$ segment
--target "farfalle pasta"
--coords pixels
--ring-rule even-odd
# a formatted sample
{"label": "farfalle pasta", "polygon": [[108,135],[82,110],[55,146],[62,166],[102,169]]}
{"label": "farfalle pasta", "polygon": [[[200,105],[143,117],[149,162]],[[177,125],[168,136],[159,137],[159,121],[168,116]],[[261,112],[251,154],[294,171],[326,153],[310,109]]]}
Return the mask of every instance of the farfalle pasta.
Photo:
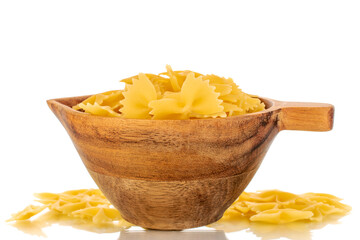
{"label": "farfalle pasta", "polygon": [[141,74],[121,80],[125,85],[125,89],[95,94],[72,108],[95,115],[113,117],[131,118],[140,119],[181,119],[204,118],[222,118],[265,110],[265,106],[258,97],[252,96],[241,91],[231,78],[225,78],[214,75],[205,75],[190,71],[173,71],[169,65],[166,66],[167,71],[159,74]]}
{"label": "farfalle pasta", "polygon": [[351,209],[351,207],[340,202],[341,199],[329,194],[317,193],[309,193],[298,195],[277,190],[269,190],[252,193],[248,193],[244,192],[231,206],[224,214],[224,218],[230,219],[239,216],[243,216],[248,217],[250,221],[259,222],[263,222],[281,224],[293,222],[301,220],[316,222],[321,222],[325,216],[335,214],[346,215]]}
{"label": "farfalle pasta", "polygon": [[72,190],[57,194],[53,193],[44,193],[34,194],[38,199],[36,201],[44,205],[38,206],[30,205],[21,211],[15,214],[9,219],[6,221],[18,221],[27,220],[47,209],[56,213],[56,214],[65,216],[74,219],[80,220],[86,223],[90,223],[101,226],[102,224],[117,223],[118,227],[128,228],[132,225],[124,220],[119,213],[104,196],[100,190],[96,189],[82,189],[78,190]]}
{"label": "farfalle pasta", "polygon": [[[329,194],[317,193],[309,193],[298,195],[277,190],[267,190],[253,193],[249,192],[243,192],[240,196],[225,212],[222,220],[230,221],[239,217],[245,217],[254,222],[263,222],[277,224],[283,224],[297,221],[320,222],[328,215],[346,215],[351,209],[351,207],[340,202],[341,199]],[[13,215],[8,221],[20,221],[29,219],[40,213],[47,208],[51,211],[76,219],[80,219],[84,221],[98,225],[117,222],[118,226],[125,228],[133,226],[122,218],[120,213],[116,210],[99,190],[95,189],[71,190],[60,194],[46,193],[35,194],[39,202],[44,205],[38,206],[30,205],[23,210]]]}
{"label": "farfalle pasta", "polygon": [[157,99],[157,92],[153,84],[145,74],[140,73],[137,79],[133,77],[132,84],[128,84],[126,89],[124,93],[123,92],[124,98],[121,102],[122,106],[120,110],[125,118],[135,118],[146,119],[151,117],[149,113],[150,113],[151,109],[149,103]]}
{"label": "farfalle pasta", "polygon": [[72,108],[76,109],[74,110],[82,110],[87,113],[89,113],[95,115],[107,116],[116,117],[120,117],[121,115],[119,112],[120,107],[122,106],[120,102],[124,98],[122,90],[117,90],[113,91],[110,91],[94,95],[88,98],[82,102]]}
{"label": "farfalle pasta", "polygon": [[201,76],[195,78],[195,74],[191,72],[187,76],[183,83],[179,92],[167,92],[162,99],[150,101],[148,106],[152,109],[150,112],[154,119],[188,119],[191,117],[200,118],[221,116],[226,117],[223,106],[221,105],[222,101],[218,97],[221,95],[215,91],[215,87],[210,85],[208,81],[204,81]]}

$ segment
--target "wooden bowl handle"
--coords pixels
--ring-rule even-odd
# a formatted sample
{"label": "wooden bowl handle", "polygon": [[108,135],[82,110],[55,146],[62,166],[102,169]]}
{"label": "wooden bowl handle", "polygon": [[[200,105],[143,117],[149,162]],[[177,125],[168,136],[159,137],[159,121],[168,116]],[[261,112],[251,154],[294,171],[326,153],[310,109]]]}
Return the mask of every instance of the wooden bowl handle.
{"label": "wooden bowl handle", "polygon": [[280,130],[295,130],[318,131],[328,131],[332,129],[333,125],[334,110],[334,106],[330,104],[320,103],[314,103],[292,102],[283,102],[277,101],[276,106],[277,104],[280,110],[279,117],[279,122]]}

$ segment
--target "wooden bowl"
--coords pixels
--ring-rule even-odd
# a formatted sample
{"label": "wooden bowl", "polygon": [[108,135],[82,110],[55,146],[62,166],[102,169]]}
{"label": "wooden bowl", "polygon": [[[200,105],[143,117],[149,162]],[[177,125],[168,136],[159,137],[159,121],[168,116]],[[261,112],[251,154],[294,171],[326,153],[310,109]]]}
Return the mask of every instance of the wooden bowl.
{"label": "wooden bowl", "polygon": [[128,119],[96,116],[74,110],[70,107],[77,104],[89,96],[83,96],[48,100],[48,105],[68,132],[83,162],[94,180],[106,197],[121,213],[124,219],[136,225],[149,229],[178,230],[206,225],[214,222],[221,218],[224,212],[239,196],[254,176],[272,141],[279,131],[286,130],[328,131],[332,129],[334,109],[331,104],[282,102],[266,98],[261,98],[266,105],[266,110],[260,112],[226,118],[179,120],[162,120]]}

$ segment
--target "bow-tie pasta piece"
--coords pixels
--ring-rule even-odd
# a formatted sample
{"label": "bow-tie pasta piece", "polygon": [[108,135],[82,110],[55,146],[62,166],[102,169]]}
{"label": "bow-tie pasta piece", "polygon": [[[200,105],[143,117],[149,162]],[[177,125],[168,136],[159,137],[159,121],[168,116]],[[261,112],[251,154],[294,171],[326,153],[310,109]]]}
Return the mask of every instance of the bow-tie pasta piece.
{"label": "bow-tie pasta piece", "polygon": [[[151,74],[145,74],[146,77],[151,81],[155,88],[159,99],[160,98],[161,98],[164,93],[168,91],[172,91],[172,86],[169,78],[165,78],[159,75]],[[132,76],[132,77],[121,80],[120,82],[123,82],[127,84],[127,86],[133,84],[133,79],[139,79],[139,75],[135,75],[137,76]]]}
{"label": "bow-tie pasta piece", "polygon": [[202,76],[202,74],[201,74],[187,70],[183,71],[173,71],[170,65],[166,65],[167,72],[161,73],[158,75],[163,76],[167,76],[169,80],[171,87],[172,88],[167,91],[178,92],[181,90],[181,89],[184,82],[187,77],[188,74],[192,72],[195,76],[196,78],[200,76]]}
{"label": "bow-tie pasta piece", "polygon": [[220,99],[223,100],[224,112],[226,112],[227,116],[231,116],[240,115],[253,112],[261,111],[265,109],[265,105],[255,96],[251,96],[241,91],[231,78],[226,78],[220,77],[212,74],[210,75],[204,75],[203,79],[209,80],[211,85],[216,87],[216,91],[220,93]]}
{"label": "bow-tie pasta piece", "polygon": [[125,99],[120,102],[124,106],[120,110],[125,118],[129,118],[146,119],[150,118],[149,112],[152,110],[148,107],[149,103],[150,102],[157,99],[157,93],[154,86],[145,74],[139,74],[138,79],[133,79],[131,84],[127,84],[127,90],[123,94]]}
{"label": "bow-tie pasta piece", "polygon": [[229,103],[224,101],[222,104],[223,108],[224,106],[224,111],[229,117],[235,115],[241,115],[246,113],[246,111],[237,105],[235,104]]}
{"label": "bow-tie pasta piece", "polygon": [[149,107],[153,110],[151,110],[150,114],[154,116],[151,118],[156,119],[174,119],[172,120],[181,119],[189,119],[188,112],[184,111],[184,106],[181,101],[181,98],[179,94],[174,94],[175,96],[164,98],[158,100],[152,101],[149,103]]}
{"label": "bow-tie pasta piece", "polygon": [[87,103],[86,105],[82,103],[79,104],[79,107],[85,111],[87,113],[89,113],[95,115],[113,117],[119,117],[121,116],[120,113],[115,112],[110,106],[101,106],[96,102],[93,104]]}
{"label": "bow-tie pasta piece", "polygon": [[187,119],[191,117],[206,116],[214,116],[214,117],[222,115],[224,107],[221,105],[222,101],[218,99],[220,94],[215,92],[215,87],[209,85],[209,81],[203,80],[201,76],[196,78],[194,73],[189,73],[182,86],[180,92],[171,94],[167,94],[161,99],[152,101],[149,105],[152,109],[150,113],[153,117],[153,119],[174,119],[174,114],[181,119]]}
{"label": "bow-tie pasta piece", "polygon": [[120,214],[116,209],[104,207],[87,207],[89,208],[84,208],[73,212],[73,216],[84,219],[87,219],[91,221],[96,224],[100,224],[111,223],[114,221],[118,221],[122,219],[121,215]]}
{"label": "bow-tie pasta piece", "polygon": [[314,193],[310,192],[310,193],[301,194],[302,197],[310,199],[315,198],[313,199],[318,199],[318,200],[322,199],[324,200],[329,199],[337,201],[341,201],[342,199],[333,195],[324,193]]}
{"label": "bow-tie pasta piece", "polygon": [[202,114],[204,115],[209,114],[214,114],[219,113],[223,111],[223,107],[221,105],[222,101],[217,98],[221,95],[215,92],[215,87],[209,85],[209,81],[203,80],[201,76],[196,78],[194,73],[189,73],[186,79],[183,84],[181,91],[181,94],[185,103],[185,108],[191,108],[191,112],[197,114]]}
{"label": "bow-tie pasta piece", "polygon": [[[278,204],[273,202],[265,202],[261,203],[253,202],[246,202],[247,207],[247,211],[245,212],[249,212],[250,211],[255,213],[259,213],[264,211],[269,210],[276,208]],[[243,209],[239,208],[240,211]],[[237,206],[236,208],[238,209]]]}
{"label": "bow-tie pasta piece", "polygon": [[100,105],[104,106],[108,106],[114,111],[118,113],[121,106],[121,100],[125,99],[124,98],[123,94],[123,90],[118,90],[116,91],[110,91],[113,92],[109,94],[105,97],[103,99],[101,104],[99,103]]}
{"label": "bow-tie pasta piece", "polygon": [[251,222],[252,221],[261,222],[280,224],[288,223],[300,220],[305,220],[309,219],[314,215],[313,212],[309,211],[304,211],[293,209],[269,209],[271,210],[266,210],[250,217]]}
{"label": "bow-tie pasta piece", "polygon": [[19,212],[12,215],[12,216],[10,219],[6,220],[7,222],[14,221],[26,220],[38,214],[48,207],[46,205],[40,206],[38,206],[30,205],[26,207],[26,208]]}
{"label": "bow-tie pasta piece", "polygon": [[121,105],[120,101],[124,98],[122,93],[124,92],[121,90],[113,90],[115,91],[110,91],[94,95],[86,99],[80,103],[74,106],[73,105],[73,109],[78,110],[83,110],[84,112],[96,115],[104,116],[119,117],[121,116],[119,112]]}
{"label": "bow-tie pasta piece", "polygon": [[220,96],[224,96],[230,94],[232,90],[232,86],[228,84],[212,84],[210,85],[215,86],[215,91],[221,94],[220,95]]}
{"label": "bow-tie pasta piece", "polygon": [[[203,76],[204,81],[205,80],[209,80],[210,85],[214,86],[216,87],[215,91],[221,94],[219,95],[221,96],[225,96],[229,94],[233,91],[233,82],[231,78],[227,79],[222,77],[216,76],[218,75],[210,74],[212,75],[207,75]],[[235,86],[237,87],[236,84]]]}

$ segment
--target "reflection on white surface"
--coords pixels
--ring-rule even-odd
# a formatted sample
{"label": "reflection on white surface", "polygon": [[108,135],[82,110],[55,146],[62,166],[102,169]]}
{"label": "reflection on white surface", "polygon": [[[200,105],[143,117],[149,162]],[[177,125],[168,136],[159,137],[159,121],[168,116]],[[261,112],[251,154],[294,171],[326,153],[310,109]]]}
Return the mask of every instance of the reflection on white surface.
{"label": "reflection on white surface", "polygon": [[293,240],[311,240],[313,230],[321,229],[330,224],[339,224],[338,220],[344,216],[329,216],[323,220],[323,222],[316,223],[314,222],[304,222],[300,221],[286,224],[271,224],[267,223],[251,222],[246,217],[227,220],[221,220],[208,226],[219,230],[223,230],[228,233],[242,231],[250,232],[254,234],[262,240],[270,240],[274,239],[285,238]]}
{"label": "reflection on white surface", "polygon": [[227,240],[224,230],[217,230],[209,229],[199,230],[193,229],[195,230],[173,231],[168,231],[146,230],[125,230],[120,232],[120,236],[118,240],[170,240],[168,239],[175,240]]}

